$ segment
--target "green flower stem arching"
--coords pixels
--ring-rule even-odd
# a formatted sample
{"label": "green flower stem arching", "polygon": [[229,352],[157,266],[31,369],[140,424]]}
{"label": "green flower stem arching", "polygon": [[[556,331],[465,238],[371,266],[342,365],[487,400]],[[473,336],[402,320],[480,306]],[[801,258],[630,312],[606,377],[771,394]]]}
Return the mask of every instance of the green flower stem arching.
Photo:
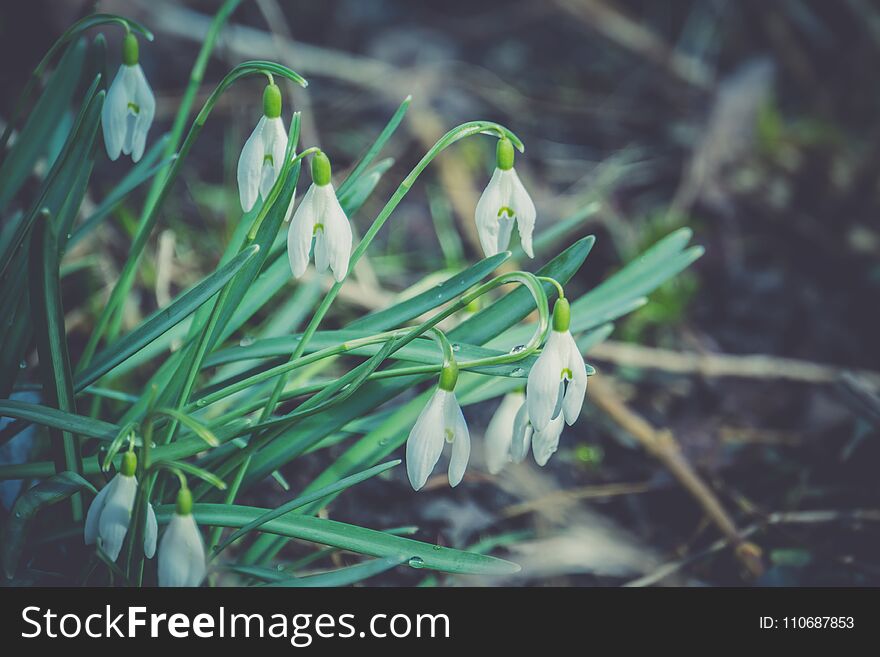
{"label": "green flower stem arching", "polygon": [[565,299],[565,295],[563,286],[556,280],[551,277],[540,276],[538,279],[543,282],[551,283],[556,289],[558,294],[558,299]]}
{"label": "green flower stem arching", "polygon": [[306,80],[292,70],[276,63],[264,61],[248,61],[238,65],[227,74],[205,102],[201,110],[193,122],[176,158],[172,164],[167,176],[163,178],[162,185],[156,200],[140,223],[122,271],[84,350],[78,366],[79,371],[88,364],[116,309],[127,296],[142,253],[158,217],[157,210],[161,205],[177,177],[188,154],[206,122],[212,110],[222,93],[237,80],[254,75],[262,75],[266,70],[280,77],[284,77],[302,86],[307,86]]}
{"label": "green flower stem arching", "polygon": [[[519,138],[507,129],[497,123],[485,121],[476,121],[459,125],[448,132],[430,149],[404,180],[386,204],[353,252],[349,264],[349,273],[352,271],[376,235],[410,189],[420,174],[435,157],[447,147],[459,140],[477,134],[493,134],[499,137],[508,137],[518,150],[523,151],[524,147]],[[335,283],[327,294],[303,333],[303,337],[292,354],[290,360],[298,359],[305,350],[306,346],[341,289],[344,281]],[[281,375],[263,411],[262,419],[266,419],[273,411],[286,384],[286,376]]]}
{"label": "green flower stem arching", "polygon": [[183,410],[189,412],[202,408],[222,399],[280,375],[326,358],[339,355],[361,347],[384,342],[405,335],[405,330],[395,330],[381,333],[363,338],[349,341],[311,353],[296,360],[287,362],[241,380],[214,392],[205,395],[187,405]]}
{"label": "green flower stem arching", "polygon": [[[539,314],[539,321],[532,337],[522,349],[512,353],[464,362],[458,364],[459,370],[512,363],[526,358],[539,348],[549,328],[549,312],[547,299],[542,286],[537,277],[528,272],[512,272],[498,277],[480,286],[420,325],[408,330],[407,334],[388,346],[386,356],[401,348],[413,340],[433,330],[433,337],[438,340],[435,326],[444,319],[466,307],[474,300],[501,285],[518,282],[526,286],[534,298]],[[265,433],[257,438],[253,438],[246,448],[234,454],[217,470],[224,476],[240,463],[240,470],[236,477],[237,481],[242,470],[246,470],[254,453],[277,436],[278,431],[286,430],[294,423],[319,412],[353,394],[359,386],[372,378],[383,378],[391,375],[416,374],[440,372],[444,365],[453,359],[453,346],[445,346],[441,340],[441,349],[445,355],[442,363],[410,368],[396,368],[382,372],[371,372],[356,384],[348,387],[337,397],[314,405],[305,404],[292,413],[278,418],[260,419],[259,423],[243,430],[244,434],[266,429]],[[340,384],[337,382],[316,386],[309,392],[317,392],[321,395],[326,394],[329,388]]]}
{"label": "green flower stem arching", "polygon": [[[187,373],[182,390],[178,398],[176,409],[178,413],[188,401],[193,389],[203,361],[211,345],[210,339],[214,332],[236,278],[232,277],[222,289],[206,324],[199,335],[187,367]],[[257,234],[259,228],[269,211],[276,203],[284,185],[293,168],[308,152],[291,157],[298,138],[299,115],[294,116],[294,125],[297,126],[288,142],[285,157],[285,163],[267,198],[263,203],[256,217],[245,241],[240,248],[240,252],[252,246]],[[162,444],[167,444],[173,437],[178,423],[174,419],[164,434]]]}
{"label": "green flower stem arching", "polygon": [[152,32],[140,23],[117,15],[107,14],[93,14],[78,21],[65,31],[54,43],[31,74],[25,87],[16,102],[0,141],[0,165],[7,154],[6,146],[16,123],[24,107],[36,84],[57,54],[64,46],[86,30],[102,25],[117,24],[125,28],[126,32],[134,31],[142,35],[150,42],[154,39]]}
{"label": "green flower stem arching", "polygon": [[[171,158],[178,150],[197,93],[201,85],[215,43],[221,30],[234,10],[235,10],[242,0],[226,0],[215,15],[207,32],[190,74],[190,79],[182,97],[172,125],[167,144],[164,149],[164,158]],[[138,223],[138,233],[146,221],[146,217],[153,211],[161,193],[166,173],[170,164],[166,164],[154,178],[150,186]],[[111,311],[116,313],[109,328],[110,339],[114,339],[119,333],[122,315],[121,307]],[[132,282],[133,278],[123,282],[124,291],[120,298],[126,298]]]}

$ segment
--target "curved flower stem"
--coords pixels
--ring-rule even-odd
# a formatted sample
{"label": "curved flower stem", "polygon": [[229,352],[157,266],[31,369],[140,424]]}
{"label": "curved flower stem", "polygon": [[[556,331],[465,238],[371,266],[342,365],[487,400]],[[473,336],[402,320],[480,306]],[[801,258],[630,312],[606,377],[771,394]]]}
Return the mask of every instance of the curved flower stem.
{"label": "curved flower stem", "polygon": [[326,358],[339,355],[361,347],[384,342],[401,336],[406,332],[402,330],[384,332],[363,338],[352,340],[317,351],[293,361],[289,361],[236,382],[217,391],[203,396],[185,406],[183,412],[189,412],[202,408],[257,384]]}
{"label": "curved flower stem", "polygon": [[31,74],[25,87],[16,102],[0,140],[0,165],[5,158],[7,153],[6,146],[16,123],[24,107],[36,84],[60,49],[84,31],[101,25],[116,24],[123,26],[127,33],[134,30],[151,42],[154,38],[152,32],[141,24],[137,22],[117,15],[107,14],[93,14],[78,21],[66,30],[54,43]]}
{"label": "curved flower stem", "polygon": [[558,295],[558,299],[564,299],[565,295],[563,286],[555,279],[551,277],[539,276],[538,280],[552,284],[556,288]]}
{"label": "curved flower stem", "polygon": [[176,158],[173,162],[167,176],[163,180],[155,202],[146,208],[146,213],[141,220],[123,269],[85,348],[77,368],[79,372],[89,363],[114,313],[121,318],[122,303],[128,294],[141,256],[158,217],[157,212],[181,170],[184,161],[206,122],[209,115],[222,94],[228,87],[241,78],[269,71],[306,87],[307,82],[293,70],[275,63],[263,61],[248,61],[238,65],[220,82],[204,104],[201,110],[193,122]]}
{"label": "curved flower stem", "polygon": [[[445,134],[425,155],[402,182],[372,224],[351,255],[348,272],[350,274],[376,235],[410,189],[420,174],[437,155],[450,145],[461,139],[477,134],[493,134],[499,137],[508,137],[516,148],[522,152],[525,148],[518,137],[500,124],[487,121],[474,121],[457,126]],[[338,294],[345,280],[335,283],[326,295],[303,333],[302,338],[289,359],[296,360],[303,354],[307,345]],[[287,379],[286,375],[281,375],[261,415],[261,421],[267,419],[272,413],[284,389]]]}
{"label": "curved flower stem", "polygon": [[[319,150],[317,147],[311,147],[297,155],[291,159],[288,154],[287,158],[288,162],[276,182],[277,186],[277,192],[273,189],[274,194],[270,193],[270,202],[264,203],[263,208],[255,220],[247,236],[247,243],[252,243],[269,209],[273,204],[282,187],[283,179],[285,179],[294,165],[305,157]],[[288,151],[295,147],[291,140],[288,144]],[[294,114],[294,120],[298,122],[300,112]]]}
{"label": "curved flower stem", "polygon": [[[238,277],[234,275],[223,287],[213,307],[210,315],[198,338],[188,364],[186,377],[175,408],[178,412],[188,402],[204,359],[211,347],[211,338],[214,334],[228,297]],[[239,252],[251,247],[256,237],[257,231],[271,208],[276,204],[287,179],[296,163],[302,158],[303,154],[295,157],[290,157],[295,148],[299,133],[298,127],[299,123],[298,114],[296,114],[292,125],[296,126],[288,142],[283,167],[253,222],[247,238],[241,246]],[[179,424],[175,418],[170,424],[164,435],[163,444],[170,443]]]}
{"label": "curved flower stem", "polygon": [[441,369],[451,364],[456,362],[454,354],[454,349],[444,332],[436,327],[433,327],[426,332],[440,345],[443,356],[443,360],[441,365]]}
{"label": "curved flower stem", "polygon": [[[461,297],[458,301],[419,325],[408,330],[390,349],[389,354],[393,353],[415,339],[430,331],[444,319],[464,308],[475,299],[502,285],[517,282],[525,285],[533,295],[539,314],[539,320],[534,333],[527,344],[521,349],[515,352],[463,362],[456,362],[460,370],[514,363],[527,357],[536,351],[543,342],[549,327],[549,312],[547,299],[542,286],[537,277],[530,273],[518,271],[500,276],[480,286],[473,291]],[[440,343],[444,356],[442,363],[404,368],[397,368],[381,372],[372,372],[365,380],[410,374],[417,374],[439,372],[445,364],[454,359],[452,346],[447,347]],[[247,432],[288,424],[321,411],[335,401],[331,400],[323,404],[304,409],[300,409],[281,417],[270,419],[261,415],[257,424],[247,428]],[[316,387],[315,391],[326,389],[327,383]],[[263,445],[264,440],[254,441],[257,446]],[[344,394],[349,395],[354,391],[346,390]]]}

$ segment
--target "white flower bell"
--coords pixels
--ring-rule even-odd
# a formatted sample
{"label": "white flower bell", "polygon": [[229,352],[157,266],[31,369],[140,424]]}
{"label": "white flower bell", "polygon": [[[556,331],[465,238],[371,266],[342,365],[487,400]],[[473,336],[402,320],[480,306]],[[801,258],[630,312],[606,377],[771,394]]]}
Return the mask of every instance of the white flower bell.
{"label": "white flower bell", "polygon": [[[84,530],[84,540],[87,545],[98,543],[101,548],[113,562],[117,559],[128,531],[137,492],[137,481],[134,475],[137,463],[135,454],[127,451],[123,456],[121,471],[98,493],[88,510]],[[157,522],[153,508],[148,503],[144,540],[144,552],[147,558],[152,558],[156,550]]]}
{"label": "white flower bell", "polygon": [[[514,458],[514,438],[517,427],[517,420],[521,410],[525,408],[525,394],[521,391],[515,391],[505,395],[500,405],[493,416],[485,432],[486,463],[488,471],[494,475],[502,471],[506,464],[512,460],[521,462],[522,456],[518,459]],[[516,456],[520,456],[520,450],[517,450]]]}
{"label": "white flower bell", "polygon": [[543,432],[553,420],[562,415],[569,426],[577,420],[582,407],[587,385],[586,367],[579,350],[569,330],[570,320],[570,305],[563,297],[554,305],[552,329],[542,352],[532,367],[527,382],[527,401],[528,415],[535,432]]}
{"label": "white flower bell", "polygon": [[206,559],[204,543],[192,513],[192,495],[188,488],[181,488],[178,494],[175,512],[166,530],[159,547],[158,566],[158,581],[160,587],[198,587],[202,582],[206,574]]}
{"label": "white flower bell", "polygon": [[537,464],[543,467],[548,461],[553,454],[557,451],[561,433],[565,425],[563,414],[561,413],[550,421],[542,431],[537,431],[532,434],[531,439],[533,455]]}
{"label": "white flower bell", "polygon": [[114,161],[123,153],[130,156],[135,163],[140,160],[145,150],[146,138],[155,114],[155,101],[154,96],[138,62],[138,41],[132,33],[127,33],[123,42],[123,62],[107,92],[102,111],[102,126],[106,150],[109,158]]}
{"label": "white flower bell", "polygon": [[448,363],[442,370],[438,387],[419,416],[408,437],[406,447],[406,459],[407,473],[411,484],[415,490],[421,490],[440,457],[445,442],[452,443],[452,452],[448,472],[448,480],[452,487],[457,486],[463,478],[470,455],[470,440],[468,428],[459,404],[455,396],[454,389],[458,374],[458,367],[453,363]]}
{"label": "white flower bell", "polygon": [[303,275],[308,265],[310,249],[314,240],[314,251],[315,267],[318,272],[324,272],[329,268],[337,282],[341,282],[347,275],[352,245],[352,232],[348,219],[337,198],[331,180],[330,160],[319,150],[312,159],[311,168],[313,182],[293,215],[288,234],[288,254],[292,273],[297,279]]}
{"label": "white flower bell", "polygon": [[281,114],[281,92],[277,85],[271,83],[264,89],[263,100],[263,115],[243,147],[238,163],[237,176],[242,209],[246,212],[251,210],[259,197],[267,198],[283,167],[288,141],[288,137]]}
{"label": "white flower bell", "polygon": [[498,141],[496,157],[496,168],[476,207],[475,216],[479,238],[486,258],[507,250],[514,223],[516,223],[520,236],[522,248],[529,257],[533,257],[532,236],[536,218],[535,206],[520,180],[513,167],[514,159],[514,148],[509,139],[503,138]]}

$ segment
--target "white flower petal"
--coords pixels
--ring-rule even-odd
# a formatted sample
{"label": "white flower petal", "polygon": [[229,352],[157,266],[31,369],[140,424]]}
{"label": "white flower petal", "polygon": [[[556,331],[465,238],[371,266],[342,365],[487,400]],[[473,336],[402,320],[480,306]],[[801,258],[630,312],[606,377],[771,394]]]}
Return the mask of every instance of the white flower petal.
{"label": "white flower petal", "polygon": [[[260,194],[264,200],[268,197],[282,169],[286,152],[288,138],[282,118],[266,118],[262,136],[263,140],[263,168],[261,177]],[[265,156],[271,156],[271,161],[267,160]]]}
{"label": "white flower petal", "polygon": [[569,344],[566,366],[572,373],[572,377],[567,386],[562,408],[566,423],[571,426],[579,417],[583,404],[587,386],[586,366],[575,341],[571,333],[566,333]]}
{"label": "white flower petal", "polygon": [[506,464],[510,461],[515,422],[518,412],[525,402],[525,396],[520,392],[513,392],[504,396],[498,408],[492,418],[485,432],[485,448],[487,469],[492,474],[497,474],[502,471]]}
{"label": "white flower petal", "polygon": [[556,331],[551,331],[542,352],[532,367],[527,382],[527,394],[528,414],[535,431],[542,431],[553,417],[557,406],[559,397],[561,374],[564,364],[563,358],[567,347],[563,334]]}
{"label": "white flower petal", "polygon": [[151,559],[154,555],[156,550],[158,530],[158,524],[152,504],[147,503],[147,514],[145,526],[144,543],[144,553],[147,559]]}
{"label": "white flower petal", "polygon": [[264,153],[262,134],[267,120],[265,116],[260,119],[243,148],[239,160],[237,170],[237,178],[239,189],[241,206],[245,212],[249,212],[253,207],[259,195]]}
{"label": "white flower petal", "polygon": [[125,82],[127,66],[122,65],[117,73],[107,92],[102,111],[102,125],[105,147],[109,158],[114,161],[120,156],[126,133],[126,122],[128,98]]}
{"label": "white flower petal", "polygon": [[406,445],[406,459],[407,473],[411,484],[416,491],[422,488],[433,470],[442,453],[445,437],[445,406],[449,393],[438,388],[421,412],[408,437]]}
{"label": "white flower petal", "polygon": [[139,64],[137,64],[131,67],[134,84],[134,90],[133,101],[139,108],[131,136],[131,154],[133,162],[137,163],[144,153],[147,135],[152,124],[155,112],[155,98]]}
{"label": "white flower petal", "polygon": [[108,495],[113,487],[114,478],[100,490],[90,506],[87,514],[84,529],[84,541],[86,545],[91,545],[96,543],[99,532],[99,523],[101,514],[105,506]]}
{"label": "white flower petal", "polygon": [[324,213],[322,218],[325,228],[324,234],[326,253],[330,267],[337,282],[341,282],[347,276],[352,244],[352,230],[348,219],[335,194],[332,185],[329,184],[323,187],[327,190],[324,206]]}
{"label": "white flower petal", "polygon": [[307,191],[292,218],[288,232],[288,254],[291,270],[295,278],[301,277],[307,269],[314,228],[316,219],[315,204],[315,186],[311,185]]}
{"label": "white flower petal", "polygon": [[205,551],[203,541],[194,518],[190,513],[184,516],[175,513],[170,521],[159,547],[158,566],[159,587],[195,587],[200,585],[206,573]]}
{"label": "white flower petal", "polygon": [[500,252],[499,243],[499,234],[501,228],[499,224],[499,210],[503,205],[501,184],[503,171],[496,168],[477,204],[475,212],[475,218],[478,234],[485,256],[490,257]]}
{"label": "white flower petal", "polygon": [[533,201],[514,170],[510,170],[504,173],[509,176],[510,192],[509,204],[515,212],[522,248],[529,257],[534,258],[532,239],[536,218],[536,211]]}
{"label": "white flower petal", "polygon": [[448,479],[450,486],[455,487],[461,482],[466,470],[470,454],[470,438],[468,428],[460,406],[453,392],[449,392],[445,406],[445,429],[452,432],[452,451],[448,471]]}
{"label": "white flower petal", "polygon": [[529,419],[527,405],[524,400],[515,416],[513,431],[513,436],[510,448],[510,457],[516,463],[522,462],[528,453],[531,443],[533,433],[533,429]]}
{"label": "white flower petal", "polygon": [[112,561],[116,561],[129,527],[137,489],[136,477],[117,474],[111,484],[113,488],[108,494],[99,521],[99,534],[102,549]]}
{"label": "white flower petal", "polygon": [[533,453],[536,463],[540,466],[544,466],[552,455],[557,451],[561,433],[565,425],[563,421],[563,417],[560,415],[549,423],[543,431],[535,432],[532,438],[532,443]]}

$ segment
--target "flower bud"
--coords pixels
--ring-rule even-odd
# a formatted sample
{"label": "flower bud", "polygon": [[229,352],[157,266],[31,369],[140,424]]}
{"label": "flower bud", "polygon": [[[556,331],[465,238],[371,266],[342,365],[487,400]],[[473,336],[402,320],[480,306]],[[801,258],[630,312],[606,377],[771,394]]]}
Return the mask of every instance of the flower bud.
{"label": "flower bud", "polygon": [[139,45],[136,37],[133,33],[129,32],[124,37],[122,49],[122,61],[127,66],[133,66],[139,63]]}
{"label": "flower bud", "polygon": [[266,117],[271,119],[280,117],[282,105],[282,97],[279,87],[273,83],[265,87],[263,95],[263,110]]}
{"label": "flower bud", "polygon": [[318,151],[313,157],[311,163],[311,170],[313,182],[319,186],[325,186],[331,182],[331,167],[329,159],[322,151]]}

